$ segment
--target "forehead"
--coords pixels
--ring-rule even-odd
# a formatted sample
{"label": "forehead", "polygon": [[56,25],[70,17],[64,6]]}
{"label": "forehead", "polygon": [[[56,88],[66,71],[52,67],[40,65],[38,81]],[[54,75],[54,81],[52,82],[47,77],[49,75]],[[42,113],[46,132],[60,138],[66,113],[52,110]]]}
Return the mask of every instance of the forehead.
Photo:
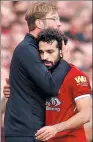
{"label": "forehead", "polygon": [[51,43],[49,43],[42,41],[39,42],[39,50],[47,50],[56,49],[57,41],[55,40]]}
{"label": "forehead", "polygon": [[57,11],[52,11],[48,13],[47,12],[46,17],[59,17]]}

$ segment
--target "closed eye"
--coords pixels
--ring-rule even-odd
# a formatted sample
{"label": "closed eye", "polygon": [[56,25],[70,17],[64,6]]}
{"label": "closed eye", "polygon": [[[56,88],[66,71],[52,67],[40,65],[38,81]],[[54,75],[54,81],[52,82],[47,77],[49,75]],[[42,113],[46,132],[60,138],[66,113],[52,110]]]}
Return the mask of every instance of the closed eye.
{"label": "closed eye", "polygon": [[54,52],[54,50],[47,50],[48,51],[46,52],[50,54]]}
{"label": "closed eye", "polygon": [[39,53],[42,54],[44,52],[40,50],[39,49]]}

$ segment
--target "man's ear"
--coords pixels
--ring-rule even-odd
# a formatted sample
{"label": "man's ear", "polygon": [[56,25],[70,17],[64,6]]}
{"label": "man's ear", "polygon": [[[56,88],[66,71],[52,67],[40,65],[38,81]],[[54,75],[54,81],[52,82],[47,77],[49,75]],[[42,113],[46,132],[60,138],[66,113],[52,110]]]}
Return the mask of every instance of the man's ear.
{"label": "man's ear", "polygon": [[37,28],[42,29],[44,25],[42,21],[40,19],[36,19],[35,23]]}
{"label": "man's ear", "polygon": [[60,50],[60,57],[63,58],[62,50]]}

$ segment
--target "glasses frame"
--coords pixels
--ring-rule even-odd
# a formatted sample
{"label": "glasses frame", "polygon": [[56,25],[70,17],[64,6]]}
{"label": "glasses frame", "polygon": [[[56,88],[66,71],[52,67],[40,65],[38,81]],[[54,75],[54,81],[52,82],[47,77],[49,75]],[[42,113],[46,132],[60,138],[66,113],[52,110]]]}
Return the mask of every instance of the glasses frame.
{"label": "glasses frame", "polygon": [[42,20],[51,20],[56,21],[60,21],[60,18],[42,18]]}

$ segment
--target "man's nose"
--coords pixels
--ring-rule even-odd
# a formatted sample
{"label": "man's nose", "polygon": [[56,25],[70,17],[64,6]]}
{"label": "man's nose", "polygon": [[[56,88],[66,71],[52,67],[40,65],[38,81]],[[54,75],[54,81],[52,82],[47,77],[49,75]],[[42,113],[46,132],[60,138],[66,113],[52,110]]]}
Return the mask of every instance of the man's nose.
{"label": "man's nose", "polygon": [[46,53],[43,55],[43,59],[45,60],[49,58],[48,57]]}
{"label": "man's nose", "polygon": [[58,22],[57,20],[57,26],[60,27],[61,27],[62,23],[61,25],[60,19]]}

